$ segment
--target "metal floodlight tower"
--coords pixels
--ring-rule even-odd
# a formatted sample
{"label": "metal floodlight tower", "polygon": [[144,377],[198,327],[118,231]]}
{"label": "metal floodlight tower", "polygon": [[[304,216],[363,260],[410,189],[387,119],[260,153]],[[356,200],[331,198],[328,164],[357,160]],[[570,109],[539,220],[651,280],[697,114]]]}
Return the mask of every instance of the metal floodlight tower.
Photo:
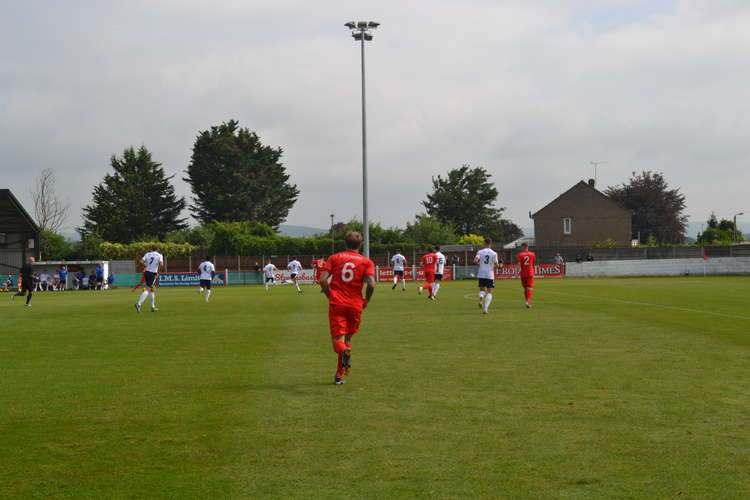
{"label": "metal floodlight tower", "polygon": [[[738,238],[737,223],[736,221],[738,216],[743,216],[745,212],[740,212],[736,214],[735,214],[733,218],[733,230],[734,228],[733,240],[736,244],[738,242]],[[744,241],[744,236],[743,239]]]}
{"label": "metal floodlight tower", "polygon": [[378,27],[381,23],[370,21],[351,21],[344,24],[351,31],[354,39],[360,42],[361,48],[361,89],[362,111],[362,163],[363,185],[363,227],[364,245],[363,252],[366,257],[370,257],[369,238],[368,199],[367,174],[367,151],[366,128],[366,102],[365,79],[365,41],[371,41],[373,38],[372,31]]}

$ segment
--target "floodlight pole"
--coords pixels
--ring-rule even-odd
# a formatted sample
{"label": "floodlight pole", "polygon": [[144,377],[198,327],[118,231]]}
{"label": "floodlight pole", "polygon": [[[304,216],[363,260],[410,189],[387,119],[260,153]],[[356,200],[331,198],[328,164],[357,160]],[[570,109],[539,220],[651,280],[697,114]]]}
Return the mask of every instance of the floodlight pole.
{"label": "floodlight pole", "polygon": [[738,233],[736,219],[737,221],[737,216],[741,216],[744,215],[744,211],[739,213],[735,214],[733,218],[733,229],[734,231],[733,240],[735,243],[738,242],[737,233]]}
{"label": "floodlight pole", "polygon": [[365,74],[365,37],[363,30],[361,38],[361,89],[362,111],[362,164],[363,186],[363,220],[364,242],[364,254],[368,259],[370,255],[369,246],[370,241],[369,234],[368,205],[367,163],[366,114],[366,97]]}
{"label": "floodlight pole", "polygon": [[331,252],[330,256],[334,254],[334,214],[330,214],[331,222]]}
{"label": "floodlight pole", "polygon": [[362,116],[362,156],[363,198],[363,235],[364,239],[363,250],[363,254],[369,258],[370,254],[369,220],[368,215],[368,193],[367,170],[367,139],[366,116],[366,87],[365,64],[365,41],[372,40],[372,36],[371,31],[377,28],[380,24],[372,21],[366,22],[360,21],[356,22],[352,21],[345,24],[352,32],[354,39],[360,41],[361,49],[361,94]]}

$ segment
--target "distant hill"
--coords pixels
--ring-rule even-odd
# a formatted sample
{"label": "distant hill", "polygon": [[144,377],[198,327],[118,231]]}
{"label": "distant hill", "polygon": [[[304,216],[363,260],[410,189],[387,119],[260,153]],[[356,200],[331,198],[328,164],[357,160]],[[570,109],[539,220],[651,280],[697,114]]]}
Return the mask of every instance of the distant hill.
{"label": "distant hill", "polygon": [[321,234],[327,234],[329,231],[329,229],[314,228],[312,227],[281,224],[279,227],[278,235],[279,234],[283,236],[296,237],[309,237]]}

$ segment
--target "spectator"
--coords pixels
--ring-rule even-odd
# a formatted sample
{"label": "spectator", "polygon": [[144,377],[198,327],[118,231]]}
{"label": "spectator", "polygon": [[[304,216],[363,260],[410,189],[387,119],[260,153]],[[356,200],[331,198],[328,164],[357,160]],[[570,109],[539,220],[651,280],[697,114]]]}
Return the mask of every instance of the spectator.
{"label": "spectator", "polygon": [[83,288],[84,284],[84,280],[86,276],[82,267],[74,276],[74,286],[75,290],[79,290]]}
{"label": "spectator", "polygon": [[561,256],[559,252],[557,252],[553,258],[553,264],[562,265],[565,263],[563,257]]}
{"label": "spectator", "polygon": [[88,277],[88,289],[91,290],[96,290],[97,277],[94,271],[92,271],[92,272]]}
{"label": "spectator", "polygon": [[452,258],[452,264],[455,265],[459,265],[460,263],[460,257],[456,255],[455,254]]}
{"label": "spectator", "polygon": [[257,261],[256,261],[253,267],[253,270],[256,272],[260,272],[261,268],[261,267]]}
{"label": "spectator", "polygon": [[582,262],[582,258],[580,254],[577,254],[575,259],[577,263],[581,263]]}
{"label": "spectator", "polygon": [[96,267],[95,271],[96,277],[96,288],[97,290],[101,290],[103,289],[104,281],[104,269],[102,264],[100,264]]}
{"label": "spectator", "polygon": [[38,273],[34,273],[33,276],[32,282],[33,286],[33,291],[40,291],[42,290],[41,285],[41,281],[40,276]]}
{"label": "spectator", "polygon": [[59,289],[60,291],[64,291],[66,289],[67,283],[68,272],[67,268],[64,264],[58,271],[59,283]]}
{"label": "spectator", "polygon": [[112,273],[110,273],[107,279],[107,288],[114,288],[115,280],[115,275]]}
{"label": "spectator", "polygon": [[586,256],[586,261],[590,262],[594,261],[594,258],[591,251],[588,251],[587,258]]}
{"label": "spectator", "polygon": [[11,274],[9,274],[7,278],[3,283],[4,291],[9,291],[12,289],[13,285],[13,278]]}

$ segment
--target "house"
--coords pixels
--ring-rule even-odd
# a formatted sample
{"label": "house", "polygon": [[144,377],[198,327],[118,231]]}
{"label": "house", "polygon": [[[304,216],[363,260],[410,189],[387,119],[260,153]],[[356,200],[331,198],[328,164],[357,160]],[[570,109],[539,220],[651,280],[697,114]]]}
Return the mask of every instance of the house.
{"label": "house", "polygon": [[0,276],[5,276],[10,273],[15,274],[28,256],[38,257],[40,238],[38,226],[17,200],[9,189],[0,189]]}
{"label": "house", "polygon": [[596,189],[594,179],[587,182],[582,181],[576,184],[537,212],[533,214],[535,242],[537,247],[584,246],[589,247],[612,240],[615,246],[625,247],[630,246],[632,233],[632,213]]}

